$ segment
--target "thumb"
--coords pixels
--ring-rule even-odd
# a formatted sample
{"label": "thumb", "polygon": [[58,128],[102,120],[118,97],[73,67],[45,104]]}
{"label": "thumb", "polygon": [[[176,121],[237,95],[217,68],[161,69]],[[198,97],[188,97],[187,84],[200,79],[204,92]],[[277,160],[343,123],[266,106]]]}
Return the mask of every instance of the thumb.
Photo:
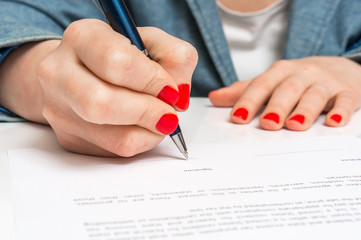
{"label": "thumb", "polygon": [[231,107],[235,104],[242,94],[250,82],[250,80],[246,80],[248,81],[244,81],[236,82],[227,87],[224,87],[210,92],[208,96],[212,104],[217,107]]}

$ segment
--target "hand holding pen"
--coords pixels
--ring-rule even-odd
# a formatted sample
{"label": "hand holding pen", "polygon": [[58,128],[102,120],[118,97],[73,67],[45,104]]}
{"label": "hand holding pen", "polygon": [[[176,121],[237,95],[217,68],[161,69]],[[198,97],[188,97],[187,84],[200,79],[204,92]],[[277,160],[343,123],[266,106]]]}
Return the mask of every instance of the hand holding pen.
{"label": "hand holding pen", "polygon": [[[93,155],[109,156],[116,155],[128,157],[150,150],[159,144],[167,134],[171,136],[183,154],[187,157],[186,147],[179,128],[179,122],[176,112],[188,109],[191,78],[197,62],[197,53],[191,45],[156,28],[140,28],[139,31],[153,59],[149,59],[145,54],[145,47],[141,47],[132,40],[140,39],[140,35],[132,36],[117,33],[107,24],[101,21],[92,19],[85,19],[73,23],[65,30],[62,40],[52,42],[54,49],[41,63],[39,70],[39,78],[45,93],[45,106],[44,115],[47,121],[54,129],[59,141],[63,147],[71,151]],[[132,33],[138,34],[135,27]]]}
{"label": "hand holding pen", "polygon": [[[128,38],[134,46],[135,46],[145,55],[150,58],[148,53],[132,18],[123,0],[99,0],[100,6],[107,20],[112,28],[117,32]],[[189,104],[190,84],[181,84],[177,86],[179,91],[177,100],[175,100],[177,94],[173,89],[167,86],[156,96],[160,99],[171,105],[173,105],[181,110],[186,110]],[[184,138],[179,125],[170,133],[170,136],[177,147],[184,156],[188,159],[188,154],[187,149]],[[160,120],[163,121],[163,118],[167,118],[167,120],[172,119],[171,121],[175,121],[175,115],[164,115]],[[163,90],[170,91],[173,99],[170,102],[167,98],[169,94],[168,92],[164,93]],[[172,127],[174,127],[169,125],[168,131],[160,131],[166,135]]]}
{"label": "hand holding pen", "polygon": [[[186,110],[189,102],[189,91],[192,75],[197,62],[197,54],[193,47],[181,40],[171,36],[156,28],[139,28],[140,34],[153,60],[148,58],[124,36],[114,31],[108,24],[103,21],[92,19],[84,19],[70,24],[65,31],[61,40],[53,40],[37,42],[20,48],[16,52],[25,51],[19,61],[22,68],[14,71],[15,76],[19,71],[19,77],[26,78],[27,84],[11,88],[19,91],[23,89],[28,93],[13,95],[18,97],[15,102],[25,102],[20,106],[29,106],[30,112],[25,118],[51,125],[60,144],[69,151],[85,154],[103,156],[132,156],[149,150],[155,147],[168,135],[173,133],[178,126],[177,110]],[[30,95],[37,99],[31,101],[25,97]],[[11,82],[17,85],[17,80]]]}

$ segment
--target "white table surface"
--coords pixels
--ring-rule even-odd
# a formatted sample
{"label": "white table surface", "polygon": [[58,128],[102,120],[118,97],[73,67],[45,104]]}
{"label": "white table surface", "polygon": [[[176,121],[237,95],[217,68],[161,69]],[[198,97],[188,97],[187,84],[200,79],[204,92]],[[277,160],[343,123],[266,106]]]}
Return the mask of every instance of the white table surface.
{"label": "white table surface", "polygon": [[[294,132],[284,129],[275,132],[271,131],[264,131],[258,127],[258,120],[256,119],[247,125],[236,125],[229,122],[229,116],[230,108],[213,108],[207,98],[192,98],[190,109],[185,113],[180,113],[180,119],[183,132],[185,138],[188,143],[202,141],[205,143],[217,141],[217,142],[238,141],[241,143],[244,141],[264,141],[276,139],[301,137],[335,135],[353,135],[361,138],[361,111],[356,112],[349,124],[343,127],[337,128],[328,127],[323,124],[324,120],[324,116],[320,116],[312,127],[312,128],[304,132]],[[11,179],[7,154],[8,149],[27,148],[50,149],[59,149],[61,148],[57,142],[55,135],[49,127],[37,124],[24,122],[22,123],[0,123],[0,240],[7,240],[14,239],[14,221],[11,190]],[[208,131],[210,125],[214,131]]]}

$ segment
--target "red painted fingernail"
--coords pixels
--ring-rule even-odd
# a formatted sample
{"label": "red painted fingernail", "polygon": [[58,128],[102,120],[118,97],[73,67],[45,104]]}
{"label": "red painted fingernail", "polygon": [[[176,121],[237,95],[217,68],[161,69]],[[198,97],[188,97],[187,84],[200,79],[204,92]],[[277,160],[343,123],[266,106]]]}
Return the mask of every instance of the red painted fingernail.
{"label": "red painted fingernail", "polygon": [[279,115],[275,113],[269,113],[265,115],[264,118],[264,119],[271,120],[277,123],[278,125],[279,123]]}
{"label": "red painted fingernail", "polygon": [[300,114],[296,115],[289,119],[290,120],[296,121],[300,123],[301,124],[303,124],[305,120],[305,116],[304,116]]}
{"label": "red painted fingernail", "polygon": [[182,84],[178,86],[179,94],[179,98],[176,104],[174,105],[176,106],[180,109],[184,110],[188,109],[190,100],[190,85],[188,84]]}
{"label": "red painted fingernail", "polygon": [[338,114],[335,114],[330,117],[330,118],[336,122],[339,123],[342,121],[342,116]]}
{"label": "red painted fingernail", "polygon": [[179,99],[179,95],[178,91],[173,88],[169,86],[165,86],[159,93],[157,97],[159,99],[172,106],[176,103],[177,103],[178,99]]}
{"label": "red painted fingernail", "polygon": [[174,114],[164,114],[159,120],[157,124],[156,123],[156,128],[162,133],[167,135],[173,133],[176,129],[178,125],[178,117]]}
{"label": "red painted fingernail", "polygon": [[248,116],[248,111],[244,108],[240,108],[236,110],[233,115],[236,117],[243,119],[241,120],[246,120]]}

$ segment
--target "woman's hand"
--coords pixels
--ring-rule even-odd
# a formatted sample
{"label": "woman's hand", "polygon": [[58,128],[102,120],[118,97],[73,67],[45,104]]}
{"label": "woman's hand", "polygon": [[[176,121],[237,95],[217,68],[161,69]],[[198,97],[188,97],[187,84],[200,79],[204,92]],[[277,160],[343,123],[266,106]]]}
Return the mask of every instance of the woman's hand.
{"label": "woman's hand", "polygon": [[263,129],[270,130],[278,130],[285,126],[288,130],[302,131],[308,129],[322,112],[327,112],[326,121],[326,125],[334,127],[345,125],[350,119],[352,115],[361,105],[361,66],[353,61],[340,57],[309,57],[307,58],[292,60],[281,60],[273,64],[266,72],[251,80],[243,82],[237,82],[228,87],[213,91],[209,95],[211,102],[216,106],[228,107],[233,106],[231,114],[231,119],[234,123],[243,124],[249,123],[254,117],[263,105],[267,104],[260,116],[260,124]]}
{"label": "woman's hand", "polygon": [[[194,48],[185,42],[175,38],[158,29],[152,28],[140,28],[140,33],[153,60],[149,59],[123,36],[115,32],[106,24],[97,20],[82,20],[72,24],[66,29],[62,41],[46,41],[26,49],[28,58],[17,51],[13,60],[22,72],[17,77],[32,75],[32,79],[28,79],[26,87],[19,95],[23,99],[15,101],[9,93],[6,99],[1,100],[2,104],[20,115],[36,121],[49,123],[54,130],[61,145],[67,149],[76,152],[95,155],[110,155],[131,156],[148,150],[158,145],[165,136],[173,132],[178,124],[176,110],[184,111],[188,108],[190,91],[191,78],[197,62],[197,54]],[[8,81],[3,82],[1,87],[20,89],[23,83],[17,78],[18,85],[14,86]],[[30,69],[19,67],[27,63],[31,59],[38,63]],[[24,108],[28,101],[36,102],[35,107],[40,110]],[[42,120],[40,116],[33,116],[34,112],[42,113],[45,119]],[[12,104],[17,101],[17,105]]]}

